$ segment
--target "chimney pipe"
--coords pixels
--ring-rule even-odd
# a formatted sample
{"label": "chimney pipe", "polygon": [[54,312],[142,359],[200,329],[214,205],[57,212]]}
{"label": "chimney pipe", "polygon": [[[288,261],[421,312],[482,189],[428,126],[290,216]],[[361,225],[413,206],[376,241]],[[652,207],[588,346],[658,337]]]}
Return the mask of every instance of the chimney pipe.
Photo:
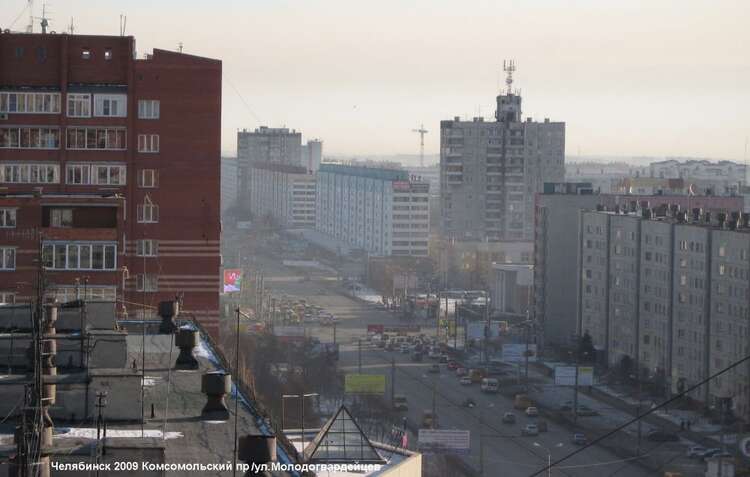
{"label": "chimney pipe", "polygon": [[699,208],[693,208],[692,211],[692,218],[693,222],[699,222],[702,210]]}
{"label": "chimney pipe", "polygon": [[176,326],[173,319],[179,314],[179,303],[176,299],[171,301],[163,301],[159,303],[158,309],[158,313],[162,320],[159,330],[160,334],[171,334],[175,332]]}
{"label": "chimney pipe", "polygon": [[[259,434],[257,435],[249,435],[243,436],[238,439],[238,444],[237,455],[238,459],[251,466],[252,464],[261,465],[277,461],[276,450],[276,436]],[[249,470],[246,476],[249,476]]]}
{"label": "chimney pipe", "polygon": [[722,212],[723,213],[718,213],[717,217],[718,225],[719,228],[725,228],[727,216],[727,214]]}
{"label": "chimney pipe", "polygon": [[190,370],[194,370],[199,368],[199,364],[193,353],[194,348],[197,346],[199,332],[191,329],[182,328],[178,330],[175,339],[175,344],[181,350],[176,360],[175,369]]}
{"label": "chimney pipe", "polygon": [[217,420],[221,421],[229,419],[229,412],[225,400],[225,396],[231,392],[232,383],[230,375],[222,371],[215,371],[204,374],[202,377],[201,391],[207,395],[207,402],[202,411],[201,416],[204,420]]}

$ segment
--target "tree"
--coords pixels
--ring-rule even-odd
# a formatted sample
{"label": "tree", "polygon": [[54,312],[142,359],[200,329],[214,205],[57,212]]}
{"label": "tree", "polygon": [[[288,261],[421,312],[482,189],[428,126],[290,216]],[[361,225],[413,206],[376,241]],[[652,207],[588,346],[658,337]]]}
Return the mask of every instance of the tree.
{"label": "tree", "polygon": [[586,331],[583,336],[579,339],[578,348],[579,362],[588,363],[594,361],[596,351],[593,344],[593,340],[590,334]]}

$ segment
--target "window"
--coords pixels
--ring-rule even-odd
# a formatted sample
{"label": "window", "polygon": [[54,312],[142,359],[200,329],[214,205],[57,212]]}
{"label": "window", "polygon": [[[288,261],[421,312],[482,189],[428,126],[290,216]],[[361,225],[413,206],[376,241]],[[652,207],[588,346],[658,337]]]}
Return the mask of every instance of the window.
{"label": "window", "polygon": [[159,206],[152,203],[148,196],[146,196],[144,204],[139,204],[137,207],[137,221],[140,223],[157,223],[159,216]]}
{"label": "window", "polygon": [[14,292],[0,291],[0,306],[5,305],[10,305],[15,304],[15,298],[16,294]]}
{"label": "window", "polygon": [[121,94],[108,95],[96,94],[94,96],[94,116],[101,117],[127,117],[127,108],[126,103],[127,99],[127,95]]}
{"label": "window", "polygon": [[138,240],[136,246],[136,255],[142,257],[156,257],[158,253],[158,242],[153,239],[144,239],[142,240]]}
{"label": "window", "polygon": [[159,152],[159,135],[151,134],[150,135],[140,134],[138,137],[138,151],[145,153],[155,153]]}
{"label": "window", "polygon": [[154,292],[158,291],[158,276],[153,274],[138,274],[136,277],[136,287],[137,291]]}
{"label": "window", "polygon": [[35,127],[15,127],[0,127],[0,148],[17,149],[55,149],[59,148],[60,138],[60,133],[59,128]]}
{"label": "window", "polygon": [[57,208],[51,210],[50,221],[50,226],[56,228],[71,228],[73,225],[73,210],[69,208]]}
{"label": "window", "polygon": [[111,48],[106,48],[104,52],[104,59],[108,61],[113,59],[113,52]]}
{"label": "window", "polygon": [[139,171],[138,178],[138,186],[142,188],[154,188],[158,187],[158,170],[154,169],[143,169]]}
{"label": "window", "polygon": [[720,257],[724,257],[726,254],[726,249],[725,245],[722,245],[719,247],[718,254]]}
{"label": "window", "polygon": [[13,208],[0,208],[0,228],[16,228],[16,217],[17,209]]}
{"label": "window", "polygon": [[71,93],[67,95],[67,113],[68,117],[91,117],[91,94],[77,94]]}
{"label": "window", "polygon": [[81,58],[85,60],[87,60],[91,59],[92,55],[92,53],[90,49],[88,48],[83,48],[81,51]]}
{"label": "window", "polygon": [[59,183],[59,166],[55,164],[29,164],[7,163],[0,163],[0,183],[35,183],[46,184]]}
{"label": "window", "polygon": [[71,150],[82,149],[117,150],[122,150],[126,149],[126,128],[120,128],[70,127],[67,130],[67,149]]}
{"label": "window", "polygon": [[160,116],[160,100],[138,100],[138,119],[158,119]]}
{"label": "window", "polygon": [[51,299],[55,299],[60,303],[64,303],[84,298],[91,301],[95,301],[116,302],[116,296],[117,288],[113,286],[93,286],[89,285],[85,287],[53,286],[49,291],[47,296]]}
{"label": "window", "polygon": [[15,261],[16,255],[16,247],[0,247],[0,270],[15,270],[16,265]]}
{"label": "window", "polygon": [[17,92],[0,92],[0,113],[27,114],[60,114],[61,93],[45,93],[39,92],[35,93]]}
{"label": "window", "polygon": [[42,258],[45,268],[60,270],[116,270],[116,262],[117,248],[116,244],[90,243],[48,243],[43,245]]}
{"label": "window", "polygon": [[106,185],[121,186],[126,184],[126,166],[122,165],[98,164],[68,164],[66,167],[66,180],[67,184],[82,185]]}

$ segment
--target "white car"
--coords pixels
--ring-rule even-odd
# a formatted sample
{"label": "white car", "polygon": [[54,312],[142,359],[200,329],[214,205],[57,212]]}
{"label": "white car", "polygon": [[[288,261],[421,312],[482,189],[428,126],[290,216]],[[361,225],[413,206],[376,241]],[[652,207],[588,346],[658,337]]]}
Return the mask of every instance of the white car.
{"label": "white car", "polygon": [[537,425],[535,424],[528,424],[523,428],[522,433],[523,435],[532,436],[536,436],[539,434],[539,430]]}
{"label": "white car", "polygon": [[525,412],[528,417],[537,417],[539,414],[538,409],[539,408],[531,406],[533,407],[527,407],[526,411]]}
{"label": "white car", "polygon": [[459,381],[460,384],[463,385],[471,385],[472,383],[472,381],[470,377],[468,376],[462,376]]}

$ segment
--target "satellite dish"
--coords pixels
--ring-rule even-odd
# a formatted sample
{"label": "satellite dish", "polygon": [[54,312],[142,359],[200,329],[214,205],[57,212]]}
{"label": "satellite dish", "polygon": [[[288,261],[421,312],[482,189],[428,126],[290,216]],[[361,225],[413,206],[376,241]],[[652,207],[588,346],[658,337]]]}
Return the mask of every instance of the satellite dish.
{"label": "satellite dish", "polygon": [[750,457],[750,437],[746,437],[741,440],[738,445],[739,449],[745,457]]}

